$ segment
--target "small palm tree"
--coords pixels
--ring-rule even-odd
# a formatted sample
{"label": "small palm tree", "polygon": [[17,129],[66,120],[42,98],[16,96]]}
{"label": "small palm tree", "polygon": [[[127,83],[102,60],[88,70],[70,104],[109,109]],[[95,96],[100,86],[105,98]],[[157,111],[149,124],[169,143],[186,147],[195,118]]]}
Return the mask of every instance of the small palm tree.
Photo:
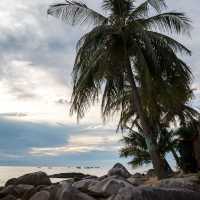
{"label": "small palm tree", "polygon": [[[125,146],[121,149],[120,153],[121,157],[132,157],[132,160],[128,163],[130,164],[134,167],[142,166],[144,164],[148,164],[152,162],[151,157],[148,151],[147,144],[142,132],[138,131],[138,132],[134,130],[129,128],[129,134],[122,139],[122,141]],[[176,153],[176,143],[174,138],[173,131],[167,131],[167,129],[162,129],[160,133],[157,134],[157,138],[156,139],[158,148],[165,162],[165,166],[166,172],[167,170],[170,175],[172,172],[172,170],[165,157],[167,153],[172,152],[175,157],[178,165],[179,163],[179,159],[177,162],[178,157]]]}
{"label": "small palm tree", "polygon": [[[109,109],[112,99],[118,99],[124,96],[127,86],[131,88],[131,103],[134,110],[139,118],[151,157],[159,178],[164,177],[165,173],[163,161],[153,137],[153,132],[144,106],[146,94],[148,102],[152,109],[156,99],[149,98],[153,90],[155,93],[157,88],[164,91],[159,95],[163,102],[175,105],[181,101],[185,101],[189,87],[191,76],[189,67],[181,60],[176,55],[177,52],[185,53],[190,55],[190,51],[180,43],[156,30],[179,34],[186,33],[190,26],[190,21],[183,13],[171,12],[160,13],[166,7],[165,0],[147,0],[137,7],[134,0],[102,0],[102,7],[109,15],[105,16],[87,7],[84,3],[66,0],[65,3],[52,4],[48,10],[48,14],[58,17],[67,22],[73,25],[89,23],[94,25],[94,28],[80,39],[77,45],[77,54],[73,71],[73,86],[72,104],[71,113],[76,112],[79,119],[83,117],[87,109],[99,99],[99,94],[102,88],[103,94],[102,107]],[[177,99],[170,92],[170,88],[176,88]],[[149,16],[151,7],[158,14],[154,16]],[[165,79],[169,80],[170,84],[165,83]],[[172,97],[167,102],[166,97]],[[139,86],[141,91],[137,91]]]}

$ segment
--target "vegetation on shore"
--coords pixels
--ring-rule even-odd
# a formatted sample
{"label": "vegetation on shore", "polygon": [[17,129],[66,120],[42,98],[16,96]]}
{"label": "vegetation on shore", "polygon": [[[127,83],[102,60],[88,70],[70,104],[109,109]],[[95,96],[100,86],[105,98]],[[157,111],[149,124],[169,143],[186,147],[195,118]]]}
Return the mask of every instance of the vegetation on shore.
{"label": "vegetation on shore", "polygon": [[[176,142],[172,145],[169,140],[174,139],[175,134],[168,130],[172,123],[178,122],[183,129],[188,128],[188,124],[196,124],[195,130],[199,130],[199,113],[187,105],[192,98],[193,92],[190,87],[192,76],[190,68],[180,57],[180,55],[191,55],[191,52],[185,46],[168,35],[173,34],[181,35],[184,34],[189,34],[190,26],[190,20],[184,13],[167,11],[167,6],[164,0],[147,0],[138,6],[134,0],[102,0],[102,9],[106,11],[106,16],[88,7],[83,2],[71,1],[66,0],[65,3],[58,3],[50,6],[47,14],[60,18],[70,24],[75,25],[88,23],[93,25],[93,29],[82,37],[77,44],[77,53],[73,71],[73,88],[71,114],[76,113],[78,119],[82,118],[89,107],[101,99],[102,113],[104,120],[115,113],[120,113],[120,119],[118,129],[126,130],[130,131],[130,135],[124,138],[125,147],[122,151],[123,156],[134,155],[133,162],[142,163],[151,161],[158,177],[163,178],[169,175],[172,171],[164,155],[169,151],[172,151],[175,157],[177,150]],[[176,156],[177,163],[182,169],[184,159],[181,161],[179,156]],[[195,135],[196,141],[199,141],[199,131],[195,131]],[[199,158],[198,150],[196,150],[195,158]]]}

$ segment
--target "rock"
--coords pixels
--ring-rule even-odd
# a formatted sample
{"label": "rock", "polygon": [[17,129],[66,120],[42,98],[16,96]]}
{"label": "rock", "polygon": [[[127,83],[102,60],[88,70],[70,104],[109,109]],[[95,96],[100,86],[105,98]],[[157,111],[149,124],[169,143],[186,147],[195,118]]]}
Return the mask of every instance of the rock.
{"label": "rock", "polygon": [[18,185],[14,186],[14,190],[17,194],[17,196],[21,197],[27,192],[33,189],[35,187],[31,185],[19,184],[21,185]]}
{"label": "rock", "polygon": [[[192,190],[174,189],[155,188],[136,188],[132,189],[132,188],[127,187],[121,189],[116,196],[114,196],[113,195],[112,200],[199,200],[200,198],[200,193],[191,191]],[[111,198],[109,199],[110,200],[111,200]]]}
{"label": "rock", "polygon": [[86,194],[81,192],[71,185],[70,183],[66,182],[62,182],[62,184],[60,184],[56,185],[52,191],[51,196],[51,198],[49,199],[56,200],[54,199],[59,200],[96,200],[90,196]]}
{"label": "rock", "polygon": [[16,200],[18,199],[14,196],[12,195],[8,195],[2,198],[0,199],[2,200]]}
{"label": "rock", "polygon": [[9,179],[6,183],[5,186],[12,185],[14,185],[16,183],[17,179],[15,178],[11,178],[13,179]]}
{"label": "rock", "polygon": [[95,179],[86,179],[73,183],[73,185],[72,186],[78,189],[83,192],[87,192],[89,187],[93,185],[94,185],[99,182],[100,181],[98,181]]}
{"label": "rock", "polygon": [[29,199],[32,200],[49,200],[50,196],[50,193],[47,191],[41,191],[36,193]]}
{"label": "rock", "polygon": [[25,185],[22,184],[18,185],[10,185],[6,187],[0,191],[0,198],[3,197],[4,197],[8,195],[12,195],[19,198],[23,196],[27,191],[29,191],[34,188],[32,185]]}
{"label": "rock", "polygon": [[22,198],[24,200],[28,200],[34,195],[38,192],[45,190],[45,191],[49,191],[52,189],[48,187],[52,187],[52,185],[47,187],[45,186],[38,186],[33,188],[25,193]]}
{"label": "rock", "polygon": [[125,178],[129,178],[131,175],[128,171],[122,164],[119,163],[115,164],[113,168],[110,170],[109,169],[108,176],[114,176],[112,175],[120,176]]}
{"label": "rock", "polygon": [[23,195],[22,199],[25,200],[29,200],[34,194],[38,192],[38,190],[35,186],[34,188],[29,191],[28,191]]}
{"label": "rock", "polygon": [[82,173],[59,173],[61,174],[56,174],[48,176],[51,178],[60,178],[65,179],[66,178],[67,179],[72,178],[73,179],[80,180],[89,176],[90,175],[86,175]]}
{"label": "rock", "polygon": [[18,178],[17,179],[15,183],[16,184],[27,184],[36,186],[41,185],[51,185],[51,182],[49,178],[46,173],[42,172],[34,172],[36,173],[32,173],[24,175]]}
{"label": "rock", "polygon": [[3,188],[0,192],[0,198],[2,198],[8,195],[13,193],[13,185],[9,185],[9,186]]}
{"label": "rock", "polygon": [[134,187],[124,179],[122,178],[109,177],[95,184],[90,186],[88,189],[91,195],[97,197],[108,197],[112,195],[117,193],[121,188],[126,187]]}
{"label": "rock", "polygon": [[180,178],[173,178],[165,179],[161,180],[158,184],[159,187],[170,188],[178,188],[189,189],[191,190],[200,192],[200,185],[198,177],[195,175],[193,176],[188,176]]}

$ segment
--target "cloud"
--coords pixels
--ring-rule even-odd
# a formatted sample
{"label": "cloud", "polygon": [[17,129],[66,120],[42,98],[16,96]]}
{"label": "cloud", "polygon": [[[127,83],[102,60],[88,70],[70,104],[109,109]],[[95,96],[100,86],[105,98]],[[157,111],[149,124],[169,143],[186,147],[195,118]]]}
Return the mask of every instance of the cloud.
{"label": "cloud", "polygon": [[100,128],[95,130],[87,128],[87,125],[79,125],[53,124],[55,125],[44,123],[33,123],[25,121],[20,121],[12,120],[9,118],[0,117],[0,128],[1,132],[0,149],[1,154],[0,165],[12,164],[23,165],[40,163],[51,163],[51,165],[62,165],[66,160],[70,163],[89,162],[98,158],[101,157],[101,160],[108,160],[114,157],[118,157],[118,152],[120,145],[119,140],[122,136],[114,134],[115,130],[103,130]]}
{"label": "cloud", "polygon": [[12,113],[0,113],[0,117],[25,117],[29,115],[26,113],[18,113],[12,112],[14,113],[10,112]]}
{"label": "cloud", "polygon": [[56,147],[36,148],[32,148],[29,153],[32,155],[41,156],[45,156],[47,155],[52,156],[56,156],[65,154],[70,153],[84,153],[96,151],[100,151],[104,152],[107,151],[111,152],[112,151],[116,152],[120,149],[119,138],[112,135],[107,136],[101,135],[102,136],[88,135],[82,135],[80,136],[71,136],[68,141],[68,144],[67,144],[63,146]]}

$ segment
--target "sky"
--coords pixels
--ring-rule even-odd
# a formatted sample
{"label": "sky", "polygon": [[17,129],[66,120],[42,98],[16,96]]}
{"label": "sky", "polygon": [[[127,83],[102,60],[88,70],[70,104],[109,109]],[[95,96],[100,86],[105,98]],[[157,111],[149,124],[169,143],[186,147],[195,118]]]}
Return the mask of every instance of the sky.
{"label": "sky", "polygon": [[[0,165],[92,165],[97,164],[102,165],[109,164],[113,164],[118,161],[123,162],[128,162],[119,158],[119,150],[121,147],[120,139],[122,134],[116,132],[117,117],[115,117],[103,125],[100,113],[100,108],[97,104],[89,110],[84,119],[77,123],[76,116],[69,116],[70,100],[72,86],[71,73],[75,56],[75,46],[78,39],[91,27],[71,27],[56,19],[50,16],[47,16],[46,11],[49,5],[59,1],[53,0],[1,0],[0,3],[0,138]],[[167,0],[169,10],[185,12],[192,20],[193,27],[191,33],[191,37],[178,37],[177,39],[185,44],[193,53],[191,57],[184,58],[187,63],[191,66],[194,76],[192,87],[195,91],[195,95],[191,104],[197,108],[200,106],[199,102],[200,94],[200,81],[199,77],[200,73],[199,65],[200,50],[200,30],[198,0],[183,0],[179,1]],[[84,2],[89,6],[101,12],[101,0],[85,0]]]}

